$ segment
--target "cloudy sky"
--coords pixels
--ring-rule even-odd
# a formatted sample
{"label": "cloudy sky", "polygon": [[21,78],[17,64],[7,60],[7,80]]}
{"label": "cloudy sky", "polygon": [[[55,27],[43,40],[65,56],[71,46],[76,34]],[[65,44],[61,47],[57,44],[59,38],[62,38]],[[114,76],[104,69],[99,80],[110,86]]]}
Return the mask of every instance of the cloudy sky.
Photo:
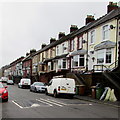
{"label": "cloudy sky", "polygon": [[11,1],[7,0],[4,1],[2,0],[0,4],[0,67],[9,64],[15,60],[21,57],[27,55],[25,54],[31,50],[29,49],[34,49],[38,50],[41,48],[41,44],[44,43],[49,44],[49,41],[51,37],[58,39],[58,33],[61,32],[65,32],[65,34],[68,34],[71,25],[77,25],[78,27],[79,28],[85,25],[85,19],[87,15],[94,15],[96,19],[105,14],[106,14],[108,1],[103,2],[102,0],[101,2],[89,1],[90,2],[84,1],[84,2],[77,0],[75,2],[67,0],[63,2],[58,1],[54,2],[55,1],[50,1],[44,0],[44,2],[37,0],[31,1],[26,0],[26,2],[23,2],[23,0],[19,1],[15,1],[15,0]]}

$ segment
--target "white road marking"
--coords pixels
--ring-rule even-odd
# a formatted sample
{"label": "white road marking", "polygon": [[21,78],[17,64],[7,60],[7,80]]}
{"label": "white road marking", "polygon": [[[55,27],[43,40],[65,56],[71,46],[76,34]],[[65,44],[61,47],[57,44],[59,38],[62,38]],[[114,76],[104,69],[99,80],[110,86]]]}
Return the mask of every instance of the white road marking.
{"label": "white road marking", "polygon": [[57,103],[64,105],[68,105],[67,104],[60,102],[50,99],[46,99]]}
{"label": "white road marking", "polygon": [[31,107],[39,107],[41,105],[34,103],[36,104],[32,104]]}
{"label": "white road marking", "polygon": [[42,100],[50,103],[56,105],[60,107],[63,107],[63,105],[58,104],[51,101],[40,98]]}
{"label": "white road marking", "polygon": [[19,104],[14,101],[11,101],[20,108],[23,109],[23,107],[19,105]]}
{"label": "white road marking", "polygon": [[53,105],[45,102],[41,100],[36,99],[37,101],[50,105],[48,106],[53,106]]}

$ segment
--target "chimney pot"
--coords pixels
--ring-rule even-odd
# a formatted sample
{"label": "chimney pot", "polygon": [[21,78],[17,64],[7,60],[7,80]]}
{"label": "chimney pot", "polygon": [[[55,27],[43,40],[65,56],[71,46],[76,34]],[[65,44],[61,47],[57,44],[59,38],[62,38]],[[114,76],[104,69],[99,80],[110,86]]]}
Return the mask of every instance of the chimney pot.
{"label": "chimney pot", "polygon": [[91,22],[95,20],[94,18],[95,17],[91,15],[87,15],[86,21],[86,25]]}
{"label": "chimney pot", "polygon": [[115,3],[111,2],[109,2],[109,5],[107,7],[107,13],[111,12],[113,10],[118,8],[116,1]]}

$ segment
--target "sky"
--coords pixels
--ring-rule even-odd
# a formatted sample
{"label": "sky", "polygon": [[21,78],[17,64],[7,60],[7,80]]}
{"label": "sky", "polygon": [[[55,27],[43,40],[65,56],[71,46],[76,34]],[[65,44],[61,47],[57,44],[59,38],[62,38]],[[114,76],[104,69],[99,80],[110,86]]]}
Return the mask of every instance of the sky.
{"label": "sky", "polygon": [[[107,13],[107,6],[109,3],[109,1],[101,0],[101,2],[96,2],[99,0],[88,1],[84,0],[84,3],[80,0],[76,0],[72,1],[68,0],[26,0],[1,0],[0,5],[0,68],[4,66],[9,64],[22,56],[24,56],[25,58],[27,51],[28,53],[31,49],[35,49],[37,50],[41,49],[41,44],[44,43],[49,44],[50,38],[54,38],[58,39],[58,36],[59,32],[65,32],[66,35],[69,34],[71,25],[77,25],[78,27],[79,28],[85,25],[85,19],[87,15],[94,15],[95,19],[96,19],[102,16]],[[113,2],[117,2],[119,1],[115,1]]]}

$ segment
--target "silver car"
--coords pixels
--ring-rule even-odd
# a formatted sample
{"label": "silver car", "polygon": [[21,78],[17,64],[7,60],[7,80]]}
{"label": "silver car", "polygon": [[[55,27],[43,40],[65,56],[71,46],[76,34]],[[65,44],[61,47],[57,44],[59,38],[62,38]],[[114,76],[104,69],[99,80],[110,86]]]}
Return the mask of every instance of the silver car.
{"label": "silver car", "polygon": [[34,82],[30,87],[30,91],[37,92],[45,92],[46,87],[44,83],[42,82]]}

